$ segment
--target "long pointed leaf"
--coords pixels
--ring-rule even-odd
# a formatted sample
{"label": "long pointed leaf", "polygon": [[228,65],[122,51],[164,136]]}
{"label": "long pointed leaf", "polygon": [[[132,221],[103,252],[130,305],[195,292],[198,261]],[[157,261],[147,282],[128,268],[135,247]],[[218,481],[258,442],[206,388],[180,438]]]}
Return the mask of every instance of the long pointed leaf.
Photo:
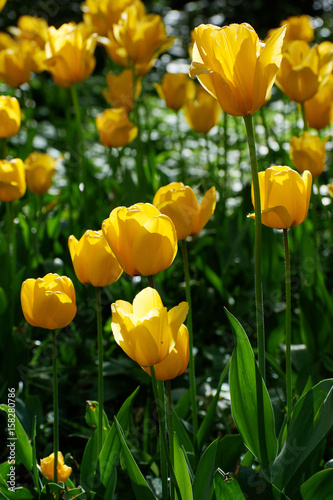
{"label": "long pointed leaf", "polygon": [[[31,444],[26,433],[17,417],[15,415],[15,428],[13,431],[16,436],[12,436],[14,440],[13,441],[9,440],[8,443],[15,443],[15,453],[17,458],[21,461],[28,471],[32,473],[33,457],[33,453]],[[0,410],[1,410],[7,413],[7,415],[11,415],[9,407],[4,404],[0,404]]]}
{"label": "long pointed leaf", "polygon": [[175,432],[173,437],[174,455],[174,470],[181,494],[181,498],[178,497],[176,492],[176,497],[179,500],[193,500],[192,487],[188,468],[183,450],[180,446],[176,433]]}

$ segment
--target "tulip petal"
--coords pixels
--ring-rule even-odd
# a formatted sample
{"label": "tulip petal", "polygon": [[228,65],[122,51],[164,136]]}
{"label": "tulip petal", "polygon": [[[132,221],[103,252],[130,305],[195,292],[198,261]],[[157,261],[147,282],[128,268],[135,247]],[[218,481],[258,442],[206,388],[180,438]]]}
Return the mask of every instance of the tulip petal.
{"label": "tulip petal", "polygon": [[172,331],[177,333],[181,325],[185,320],[188,313],[189,307],[187,302],[182,302],[177,306],[173,307],[168,313],[168,321],[169,325],[172,330]]}
{"label": "tulip petal", "polygon": [[193,234],[197,234],[207,223],[212,216],[215,210],[216,204],[216,191],[214,186],[208,190],[204,196],[200,205],[200,211],[199,224],[197,228],[195,229]]}
{"label": "tulip petal", "polygon": [[33,314],[34,291],[36,279],[28,279],[22,283],[21,292],[21,304],[23,313],[25,318],[27,322],[33,326],[38,327],[38,323],[35,320]]}
{"label": "tulip petal", "polygon": [[178,240],[184,240],[193,233],[193,227],[192,218],[190,214],[180,205],[175,200],[162,202],[157,206],[160,212],[168,216],[173,222],[175,226]]}
{"label": "tulip petal", "polygon": [[147,287],[139,292],[134,299],[133,304],[133,313],[136,317],[140,319],[145,317],[151,310],[156,309],[160,309],[164,307],[160,296],[156,290],[150,287]]}
{"label": "tulip petal", "polygon": [[76,312],[76,306],[72,301],[69,296],[64,293],[47,291],[44,293],[39,293],[35,298],[33,309],[33,316],[39,326],[45,329],[52,330],[65,327],[74,319]]}

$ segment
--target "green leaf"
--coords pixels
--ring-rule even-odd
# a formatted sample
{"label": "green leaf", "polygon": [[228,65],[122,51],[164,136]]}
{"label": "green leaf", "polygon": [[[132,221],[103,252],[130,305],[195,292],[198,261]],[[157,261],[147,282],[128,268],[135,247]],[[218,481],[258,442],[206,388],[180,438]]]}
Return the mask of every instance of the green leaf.
{"label": "green leaf", "polygon": [[328,470],[323,470],[315,474],[311,477],[304,483],[302,485],[300,489],[302,500],[320,500],[327,499],[331,498],[333,490],[333,469],[326,469]]}
{"label": "green leaf", "polygon": [[217,468],[216,463],[217,450],[219,443],[219,439],[216,439],[207,447],[200,460],[198,465],[193,484],[193,496],[194,500],[208,499],[211,489],[213,481],[214,474]]}
{"label": "green leaf", "polygon": [[193,496],[190,475],[187,464],[184,450],[180,445],[176,434],[175,432],[173,437],[174,457],[174,470],[175,474],[181,494],[181,498],[178,498],[177,491],[175,496],[179,500],[193,500]]}
{"label": "green leaf", "polygon": [[[277,453],[278,447],[277,439],[275,433],[274,415],[268,392],[257,367],[253,352],[248,338],[244,330],[236,318],[227,311],[226,312],[229,320],[235,332],[237,341],[231,358],[229,376],[229,380],[231,399],[231,408],[233,417],[236,425],[247,447],[258,459],[263,466],[266,466],[274,461]],[[258,394],[260,394],[260,385],[262,390],[262,411],[258,406]]]}
{"label": "green leaf", "polygon": [[242,491],[246,497],[252,500],[262,500],[263,498],[266,500],[289,500],[289,498],[277,488],[269,482],[267,480],[262,470],[256,471],[251,467],[245,466],[240,466],[238,470],[237,477],[238,482],[241,487]]}
{"label": "green leaf", "polygon": [[[19,459],[29,472],[32,472],[33,457],[32,448],[28,437],[16,415],[15,416],[15,431],[14,429],[16,439],[12,441],[8,441],[8,443],[15,443],[15,456]],[[7,416],[12,415],[11,408],[4,404],[0,404],[0,410],[1,410],[7,413]]]}
{"label": "green leaf", "polygon": [[236,478],[232,475],[226,474],[219,468],[214,475],[214,488],[215,492],[216,500],[244,500],[245,498],[239,485]]}
{"label": "green leaf", "polygon": [[129,476],[133,489],[135,496],[138,500],[156,500],[156,498],[146,481],[134,459],[129,449],[125,440],[123,432],[116,417],[114,421],[118,435],[120,441],[123,454],[126,465],[127,472]]}
{"label": "green leaf", "polygon": [[323,438],[327,435],[333,424],[333,379],[327,379],[322,381],[308,391],[305,395],[300,398],[296,404],[292,414],[286,438],[282,449],[275,461],[272,468],[272,474],[273,482],[281,491],[295,477],[303,464]]}

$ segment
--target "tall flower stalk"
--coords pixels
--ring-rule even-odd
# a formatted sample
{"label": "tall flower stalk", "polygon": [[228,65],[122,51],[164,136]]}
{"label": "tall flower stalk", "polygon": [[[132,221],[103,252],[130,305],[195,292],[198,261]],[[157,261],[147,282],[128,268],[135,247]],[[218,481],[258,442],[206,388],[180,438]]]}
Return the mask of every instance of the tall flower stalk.
{"label": "tall flower stalk", "polygon": [[54,482],[57,483],[58,482],[57,471],[58,460],[59,442],[59,416],[58,393],[58,386],[57,363],[57,356],[56,335],[56,331],[53,329],[51,333],[52,337],[52,362],[53,384],[53,442],[54,464]]}
{"label": "tall flower stalk", "polygon": [[285,258],[285,278],[286,300],[286,384],[287,406],[287,426],[290,419],[292,411],[292,373],[291,350],[291,290],[290,267],[290,257],[288,237],[288,229],[283,229],[284,252]]}
{"label": "tall flower stalk", "polygon": [[103,382],[103,342],[102,321],[101,298],[101,291],[100,287],[95,287],[96,307],[97,326],[98,346],[98,397],[99,409],[98,432],[98,456],[101,451],[103,444],[103,409],[104,405]]}

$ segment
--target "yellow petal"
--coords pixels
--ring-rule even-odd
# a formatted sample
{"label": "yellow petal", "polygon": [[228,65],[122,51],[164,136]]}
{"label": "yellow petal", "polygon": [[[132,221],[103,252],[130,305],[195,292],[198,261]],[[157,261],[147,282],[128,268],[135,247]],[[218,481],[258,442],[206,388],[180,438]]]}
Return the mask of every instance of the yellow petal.
{"label": "yellow petal", "polygon": [[35,320],[33,316],[34,291],[35,285],[35,279],[28,279],[22,283],[21,292],[21,304],[23,313],[25,318],[27,322],[33,326],[38,327],[39,325]]}
{"label": "yellow petal", "polygon": [[153,309],[159,309],[164,307],[160,296],[156,290],[150,287],[147,287],[139,292],[134,299],[133,304],[133,314],[138,318],[143,318]]}

